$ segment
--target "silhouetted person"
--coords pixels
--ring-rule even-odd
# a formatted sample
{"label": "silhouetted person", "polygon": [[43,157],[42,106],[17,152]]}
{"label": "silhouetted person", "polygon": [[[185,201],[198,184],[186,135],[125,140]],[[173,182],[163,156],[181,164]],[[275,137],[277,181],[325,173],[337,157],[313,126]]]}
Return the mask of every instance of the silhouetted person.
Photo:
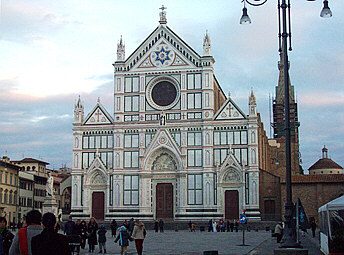
{"label": "silhouetted person", "polygon": [[61,234],[55,232],[56,218],[53,213],[48,212],[43,215],[42,221],[43,227],[43,231],[38,235],[33,237],[31,242],[32,250],[32,255],[71,255],[70,249],[68,245],[67,237]]}
{"label": "silhouetted person", "polygon": [[164,232],[164,222],[161,218],[159,221],[159,226],[160,232]]}

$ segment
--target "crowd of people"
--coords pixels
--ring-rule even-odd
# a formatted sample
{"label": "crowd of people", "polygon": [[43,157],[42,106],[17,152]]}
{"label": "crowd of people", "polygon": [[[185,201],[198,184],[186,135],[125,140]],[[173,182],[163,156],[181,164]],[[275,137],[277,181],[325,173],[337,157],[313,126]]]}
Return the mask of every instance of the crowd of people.
{"label": "crowd of people", "polygon": [[232,231],[238,232],[239,226],[239,222],[240,221],[236,220],[228,221],[230,220],[224,221],[222,218],[217,221],[215,220],[209,220],[208,225],[208,232],[234,232]]}
{"label": "crowd of people", "polygon": [[[106,244],[107,241],[106,236],[107,230],[103,224],[99,225],[94,217],[91,217],[88,222],[78,219],[75,223],[71,215],[65,224],[58,224],[57,220],[54,214],[48,212],[43,215],[37,210],[33,210],[27,213],[24,226],[19,226],[17,232],[14,236],[7,227],[8,225],[5,217],[0,217],[0,255],[15,255],[19,254],[32,255],[68,255],[74,253],[79,254],[81,249],[87,249],[91,253],[96,252],[96,246],[98,246],[97,252],[102,253],[107,253]],[[130,241],[135,241],[135,246],[138,254],[141,255],[143,251],[143,243],[147,233],[144,224],[138,219],[131,218],[129,221],[125,220],[122,224],[117,224],[115,219],[110,223],[111,236],[121,249],[121,254],[127,254],[127,248],[129,245]],[[221,217],[218,221],[214,220],[209,220],[208,225],[208,232],[238,232],[239,224],[238,220],[224,221]],[[283,227],[282,223],[278,223],[275,227],[273,236],[277,237],[277,242],[280,242],[283,234]],[[164,232],[164,222],[161,218],[159,221],[155,221],[154,228],[156,232]],[[195,232],[196,228],[195,224],[189,220],[188,225],[189,232]],[[312,232],[314,238],[316,225],[314,220],[310,223]],[[62,225],[63,234],[58,233]],[[58,249],[51,249],[51,247],[58,247]]]}
{"label": "crowd of people", "polygon": [[[43,215],[37,210],[31,210],[26,216],[24,226],[19,226],[17,232],[14,236],[7,227],[8,225],[5,217],[0,217],[0,255],[16,255],[20,254],[27,255],[69,255],[73,253],[79,254],[81,249],[87,249],[86,242],[88,245],[88,249],[90,253],[96,252],[96,245],[99,253],[106,253],[106,236],[107,230],[103,224],[98,225],[94,216],[87,222],[84,220],[78,220],[74,222],[71,216],[65,224],[58,223],[54,214],[49,212]],[[115,219],[110,223],[111,235],[116,243],[118,242],[121,248],[121,254],[127,254],[127,246],[129,246],[129,241],[135,241],[137,253],[141,255],[143,251],[143,242],[147,233],[144,225],[140,220],[131,218],[129,221],[125,221],[119,226]],[[62,224],[63,234],[58,233]]]}

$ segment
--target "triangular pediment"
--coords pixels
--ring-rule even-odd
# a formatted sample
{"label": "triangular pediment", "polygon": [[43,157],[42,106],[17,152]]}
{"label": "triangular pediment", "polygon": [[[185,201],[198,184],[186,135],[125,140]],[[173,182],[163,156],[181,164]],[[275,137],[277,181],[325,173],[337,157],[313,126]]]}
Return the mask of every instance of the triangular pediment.
{"label": "triangular pediment", "polygon": [[181,153],[179,147],[170,133],[167,129],[160,129],[155,135],[152,140],[150,144],[146,150],[146,155],[160,147],[164,147],[178,154],[179,156]]}
{"label": "triangular pediment", "polygon": [[229,96],[222,106],[215,115],[214,119],[217,120],[222,120],[241,119],[246,119],[247,117],[244,113],[235,103]]}
{"label": "triangular pediment", "polygon": [[100,125],[112,124],[113,122],[113,120],[109,114],[102,105],[101,105],[99,101],[97,104],[87,116],[84,121],[83,125]]}
{"label": "triangular pediment", "polygon": [[99,170],[105,173],[106,173],[106,169],[105,165],[102,161],[99,155],[99,151],[98,153],[97,151],[96,156],[92,162],[88,169],[88,172],[91,172],[95,170]]}
{"label": "triangular pediment", "polygon": [[242,167],[240,163],[233,153],[231,151],[227,156],[222,164],[221,163],[220,171],[223,170],[227,169],[231,167],[237,168],[238,169],[242,169]]}
{"label": "triangular pediment", "polygon": [[161,25],[150,34],[144,41],[124,62],[126,71],[144,71],[164,68],[169,69],[182,69],[199,68],[201,56],[197,53],[178,36],[169,28],[166,26]]}

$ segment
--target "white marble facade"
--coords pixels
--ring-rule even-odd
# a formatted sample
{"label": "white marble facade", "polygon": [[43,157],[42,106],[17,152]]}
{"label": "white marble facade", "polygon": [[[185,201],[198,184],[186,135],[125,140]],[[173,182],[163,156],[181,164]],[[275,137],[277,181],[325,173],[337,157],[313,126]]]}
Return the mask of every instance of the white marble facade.
{"label": "white marble facade", "polygon": [[[114,63],[114,115],[110,115],[99,100],[91,112],[84,118],[84,109],[80,97],[75,107],[75,115],[73,130],[72,215],[81,218],[97,217],[105,220],[130,218],[131,217],[147,220],[166,218],[173,220],[204,220],[237,217],[245,208],[247,217],[253,220],[260,220],[259,206],[258,133],[258,121],[255,97],[252,92],[249,98],[249,115],[245,114],[235,103],[231,97],[224,94],[215,77],[213,65],[215,61],[211,54],[211,42],[208,34],[204,37],[202,57],[191,48],[167,26],[166,14],[163,9],[159,25],[129,57],[125,59],[125,50],[122,38],[118,44],[117,59]],[[238,195],[238,204],[226,198],[227,190]],[[164,190],[157,196],[157,188]]]}

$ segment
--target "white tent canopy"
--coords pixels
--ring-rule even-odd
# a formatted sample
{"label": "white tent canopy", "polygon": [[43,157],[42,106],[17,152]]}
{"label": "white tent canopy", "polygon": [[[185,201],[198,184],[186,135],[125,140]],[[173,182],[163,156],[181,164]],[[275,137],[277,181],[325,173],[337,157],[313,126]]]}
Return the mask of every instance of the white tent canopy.
{"label": "white tent canopy", "polygon": [[321,212],[331,210],[344,210],[344,195],[340,197],[331,201],[319,208],[318,212],[320,213]]}

